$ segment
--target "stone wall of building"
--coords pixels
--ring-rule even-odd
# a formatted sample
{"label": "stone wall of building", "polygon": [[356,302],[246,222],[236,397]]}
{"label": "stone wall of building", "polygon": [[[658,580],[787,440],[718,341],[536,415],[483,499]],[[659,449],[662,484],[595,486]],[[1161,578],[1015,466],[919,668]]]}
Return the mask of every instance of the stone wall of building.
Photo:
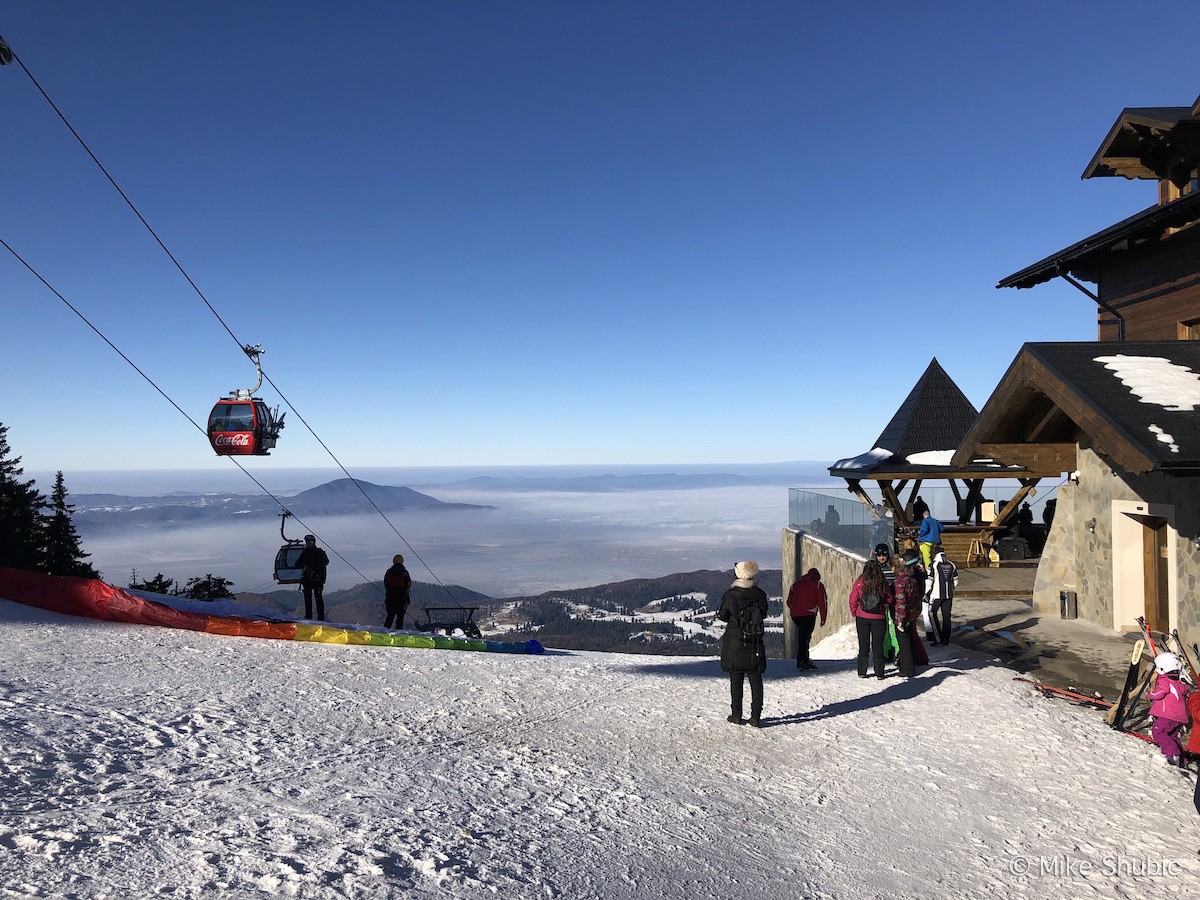
{"label": "stone wall of building", "polygon": [[[866,559],[840,547],[793,528],[785,528],[782,535],[782,575],[784,598],[799,575],[815,567],[820,572],[828,595],[828,616],[824,629],[818,624],[812,640],[813,645],[852,621],[848,604],[849,591],[854,581],[861,575]],[[785,648],[791,658],[795,657],[795,629],[789,617],[785,613]]]}
{"label": "stone wall of building", "polygon": [[[1136,476],[1114,471],[1094,451],[1080,447],[1078,454],[1078,484],[1068,483],[1059,488],[1055,517],[1035,579],[1034,609],[1046,615],[1058,615],[1060,590],[1077,591],[1079,617],[1107,628],[1113,628],[1113,555],[1112,508],[1114,500],[1170,505],[1175,511],[1176,570],[1178,627],[1185,642],[1200,641],[1200,552],[1194,543],[1200,531],[1200,478],[1184,478],[1155,474]],[[1087,527],[1092,518],[1096,521],[1094,533]]]}

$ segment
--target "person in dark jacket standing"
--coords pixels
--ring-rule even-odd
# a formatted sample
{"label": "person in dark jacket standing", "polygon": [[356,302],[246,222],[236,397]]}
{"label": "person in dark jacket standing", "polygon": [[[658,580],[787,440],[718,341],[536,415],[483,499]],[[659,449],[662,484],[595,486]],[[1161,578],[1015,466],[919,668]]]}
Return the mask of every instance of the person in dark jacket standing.
{"label": "person in dark jacket standing", "polygon": [[731,700],[732,712],[726,721],[742,725],[744,681],[749,676],[751,690],[751,707],[749,723],[752,727],[761,727],[760,719],[763,702],[763,686],[762,675],[766,668],[766,656],[763,635],[763,625],[768,609],[768,595],[754,582],[759,568],[755,561],[744,561],[736,564],[734,571],[735,579],[723,596],[717,618],[727,624],[722,641],[721,668],[730,674]]}
{"label": "person in dark jacket standing", "polygon": [[814,671],[818,668],[812,664],[810,657],[810,644],[818,613],[820,617],[820,624],[824,627],[827,616],[827,595],[818,570],[810,567],[810,570],[792,585],[786,601],[789,612],[796,629],[797,653],[797,669]]}
{"label": "person in dark jacket standing", "polygon": [[410,601],[410,594],[412,579],[404,564],[404,557],[398,554],[393,557],[393,565],[386,571],[384,579],[386,616],[384,624],[384,628],[392,628],[403,629],[403,624]]}
{"label": "person in dark jacket standing", "polygon": [[889,588],[893,585],[895,577],[895,572],[891,563],[892,556],[888,545],[879,542],[874,549],[874,558],[880,565]]}
{"label": "person in dark jacket standing", "polygon": [[302,569],[301,582],[305,605],[305,619],[313,620],[313,601],[315,596],[316,606],[316,621],[324,621],[323,588],[325,583],[329,558],[323,549],[317,547],[315,535],[305,535],[305,548],[296,559],[295,567]]}
{"label": "person in dark jacket standing", "polygon": [[873,662],[875,677],[884,679],[884,653],[883,644],[886,627],[886,612],[893,602],[892,592],[885,579],[881,565],[875,560],[869,560],[865,563],[862,575],[854,582],[849,597],[850,611],[855,620],[859,647],[857,666],[859,677],[867,678],[868,658]]}

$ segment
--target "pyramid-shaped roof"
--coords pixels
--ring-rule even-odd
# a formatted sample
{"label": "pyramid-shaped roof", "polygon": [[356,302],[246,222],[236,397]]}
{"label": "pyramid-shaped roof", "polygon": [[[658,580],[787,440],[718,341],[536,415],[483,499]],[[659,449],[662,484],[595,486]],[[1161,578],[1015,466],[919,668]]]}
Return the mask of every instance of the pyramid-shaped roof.
{"label": "pyramid-shaped roof", "polygon": [[[832,475],[850,478],[862,478],[898,470],[935,475],[950,469],[950,459],[978,417],[978,412],[957,385],[934,358],[868,452],[837,461],[829,470]],[[996,476],[995,467],[981,467],[981,471]]]}
{"label": "pyramid-shaped roof", "polygon": [[955,450],[978,416],[978,412],[957,385],[934,358],[875,442],[874,446],[891,451],[895,456],[906,458],[914,454],[935,451]]}

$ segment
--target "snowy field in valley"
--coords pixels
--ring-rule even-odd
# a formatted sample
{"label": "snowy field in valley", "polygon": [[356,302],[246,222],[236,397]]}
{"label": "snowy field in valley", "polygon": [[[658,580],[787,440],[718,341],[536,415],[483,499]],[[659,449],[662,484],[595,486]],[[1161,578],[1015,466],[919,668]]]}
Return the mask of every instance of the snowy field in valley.
{"label": "snowy field in valley", "polygon": [[850,634],[831,636],[815,653],[821,672],[800,677],[786,660],[770,662],[762,731],[727,724],[728,684],[714,659],[552,652],[540,657],[269,641],[76,619],[0,600],[0,897],[174,897],[705,898],[1127,898],[1200,896],[1200,821],[1193,808],[1191,778],[1165,766],[1154,747],[1106,729],[1099,714],[1044,699],[985,658],[956,651],[935,653],[933,666],[912,682],[856,678]]}

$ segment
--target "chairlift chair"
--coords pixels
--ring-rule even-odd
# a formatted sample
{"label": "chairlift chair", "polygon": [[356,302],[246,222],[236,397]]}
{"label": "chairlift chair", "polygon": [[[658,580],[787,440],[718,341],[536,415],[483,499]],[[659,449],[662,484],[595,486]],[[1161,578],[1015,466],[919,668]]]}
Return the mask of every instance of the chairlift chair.
{"label": "chairlift chair", "polygon": [[285,509],[281,514],[280,533],[284,543],[279,549],[276,556],[274,566],[274,578],[280,584],[299,584],[304,570],[296,566],[296,561],[305,547],[304,541],[300,539],[288,539],[284,531],[284,524],[287,518],[293,515]]}

